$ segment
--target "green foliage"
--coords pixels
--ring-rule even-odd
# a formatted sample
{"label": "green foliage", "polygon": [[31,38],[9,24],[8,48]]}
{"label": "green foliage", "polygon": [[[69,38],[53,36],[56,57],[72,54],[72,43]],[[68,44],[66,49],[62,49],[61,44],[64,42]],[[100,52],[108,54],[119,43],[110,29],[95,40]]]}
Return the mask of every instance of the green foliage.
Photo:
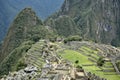
{"label": "green foliage", "polygon": [[97,65],[99,66],[103,66],[105,62],[104,58],[102,57],[100,57],[97,61]]}
{"label": "green foliage", "polygon": [[50,39],[48,38],[54,36],[54,33],[46,28],[44,27],[46,26],[41,25],[38,25],[34,26],[31,30],[30,28],[26,34],[26,38],[34,41],[35,42],[39,41],[41,39]]}
{"label": "green foliage", "polygon": [[56,37],[49,37],[49,39],[51,42],[55,42],[56,41]]}
{"label": "green foliage", "polygon": [[43,24],[41,20],[39,20],[34,11],[30,8],[26,8],[20,12],[14,21],[9,29],[8,33],[4,41],[2,49],[2,54],[0,54],[0,56],[3,56],[1,57],[0,58],[0,63],[7,55],[8,57],[9,52],[10,54],[12,50],[13,51],[15,48],[20,46],[24,41],[28,41],[31,40],[35,42],[39,41],[41,39],[45,39],[50,37],[54,35],[53,31],[48,28],[45,26]]}
{"label": "green foliage", "polygon": [[82,38],[80,36],[76,35],[74,36],[69,36],[69,37],[64,39],[64,43],[66,43],[70,41],[82,41]]}
{"label": "green foliage", "polygon": [[77,60],[76,59],[75,64],[78,64],[79,62],[79,60]]}
{"label": "green foliage", "polygon": [[19,62],[19,60],[23,57],[24,57],[25,54],[28,50],[29,49],[31,48],[31,45],[35,42],[31,41],[25,41],[27,42],[23,42],[20,46],[16,48],[4,59],[0,65],[0,76],[3,75],[8,74],[10,70],[11,71],[12,71],[16,70],[17,67],[17,71],[19,69],[25,67],[23,66],[27,66],[22,62]]}
{"label": "green foliage", "polygon": [[[38,18],[35,13],[31,8],[26,8],[20,12],[15,19],[9,29],[6,37],[5,38],[5,39],[3,43],[2,50],[2,54],[0,54],[2,57],[0,57],[0,61],[2,61],[8,54],[9,56],[9,52],[10,54],[12,50],[13,51],[15,48],[20,46],[22,42],[29,40],[31,40],[30,37],[32,37],[28,35],[30,35],[29,32],[30,30],[34,30],[35,29],[34,26],[39,25],[43,25],[42,21],[38,19]],[[36,38],[36,34],[35,36],[32,36],[34,41],[36,41],[40,38]]]}
{"label": "green foliage", "polygon": [[118,39],[113,39],[111,42],[112,47],[113,46],[120,47],[120,40]]}
{"label": "green foliage", "polygon": [[20,60],[16,66],[16,70],[19,71],[17,70],[23,69],[28,66],[26,65],[28,64],[25,64],[24,60]]}
{"label": "green foliage", "polygon": [[58,37],[61,37],[57,35],[52,35],[54,36],[50,36],[48,37],[49,41],[54,42],[56,41]]}
{"label": "green foliage", "polygon": [[54,31],[59,35],[67,37],[68,36],[72,35],[76,35],[80,34],[80,32],[78,28],[77,27],[77,26],[73,20],[73,19],[67,16],[61,16],[56,19],[55,20],[50,18],[50,20],[49,18],[47,22],[46,20],[46,24],[53,28]]}
{"label": "green foliage", "polygon": [[77,64],[76,68],[81,69],[82,69],[82,66],[78,65]]}
{"label": "green foliage", "polygon": [[19,61],[31,47],[31,45],[35,42],[39,41],[41,39],[48,39],[53,36],[54,36],[54,35],[53,31],[49,29],[49,27],[44,26],[41,20],[39,20],[34,11],[33,12],[31,8],[26,8],[20,12],[14,21],[10,28],[3,44],[2,50],[3,50],[1,55],[0,53],[0,61],[2,61],[0,65],[0,75],[6,74],[10,71],[18,70],[25,67],[27,65],[25,64],[23,63],[25,62],[19,62]]}
{"label": "green foliage", "polygon": [[[120,21],[119,15],[113,15],[115,14],[113,12],[114,10],[116,14],[118,13],[119,14],[120,12],[115,9],[117,8],[116,5],[113,9],[111,5],[113,5],[112,1],[108,2],[107,2],[104,4],[102,4],[99,0],[97,4],[95,1],[87,0],[66,0],[61,8],[59,12],[57,12],[51,16],[47,19],[46,24],[50,25],[51,27],[56,29],[56,31],[59,35],[66,36],[71,35],[76,31],[80,32],[80,36],[84,37],[82,38],[84,39],[91,40],[98,43],[100,42],[101,43],[108,44],[113,43],[111,44],[118,47],[119,45],[120,47],[120,29],[119,25],[120,25],[119,21]],[[102,9],[101,5],[103,5],[105,9],[112,9],[110,11],[111,15],[108,16],[107,14],[106,15],[104,14],[103,16],[103,13],[107,13],[106,12],[107,11]],[[119,2],[115,1],[117,2],[115,3],[119,5]],[[71,4],[69,5],[69,7],[67,3]],[[72,29],[73,27],[74,25],[74,29]],[[67,6],[67,10],[66,8]],[[109,8],[108,7],[109,5]],[[115,17],[112,17],[113,16]],[[114,27],[115,26],[117,27]]]}
{"label": "green foliage", "polygon": [[65,50],[61,53],[58,53],[64,58],[62,59],[66,59],[72,62],[76,65],[75,63],[78,59],[79,61],[78,65],[91,64],[92,62],[88,60],[89,59],[85,56],[76,51],[72,50]]}

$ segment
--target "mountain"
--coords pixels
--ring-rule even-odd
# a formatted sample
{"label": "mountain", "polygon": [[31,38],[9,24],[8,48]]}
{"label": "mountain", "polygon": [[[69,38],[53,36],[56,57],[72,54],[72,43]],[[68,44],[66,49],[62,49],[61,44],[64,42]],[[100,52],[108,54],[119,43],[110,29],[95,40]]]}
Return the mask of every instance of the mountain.
{"label": "mountain", "polygon": [[53,13],[57,11],[60,7],[62,4],[64,0],[34,0],[36,1],[32,0],[21,0],[23,1],[19,0],[12,1],[10,0],[5,0],[7,1],[3,0],[0,0],[0,41],[3,40],[4,37],[10,25],[13,21],[14,20],[16,15],[23,9],[27,7],[29,7],[33,8],[39,17],[43,20]]}
{"label": "mountain", "polygon": [[0,57],[0,61],[1,61],[7,56],[16,48],[22,43],[25,41],[27,41],[31,40],[35,42],[36,42],[40,39],[46,38],[48,36],[52,35],[52,32],[50,32],[50,28],[48,31],[48,27],[45,27],[40,19],[37,18],[39,17],[37,17],[35,12],[30,8],[26,8],[22,10],[17,16],[10,27],[6,36],[2,45],[2,49],[1,49],[2,51],[0,55],[1,59]]}
{"label": "mountain", "polygon": [[[68,16],[72,19],[79,30],[80,33],[81,31],[81,36],[86,40],[91,40],[97,42],[108,44],[111,44],[115,46],[120,46],[119,42],[120,40],[120,27],[119,29],[120,23],[119,25],[120,17],[119,19],[120,13],[120,1],[118,0],[73,0],[65,0],[63,5],[59,11],[49,18],[55,20],[61,17],[62,16]],[[58,30],[61,28],[61,27],[57,28],[55,29]],[[63,27],[63,32],[65,32]],[[68,31],[69,33],[69,30]]]}
{"label": "mountain", "polygon": [[20,61],[27,51],[31,48],[32,44],[33,44],[38,41],[40,40],[38,39],[47,39],[51,37],[52,36],[53,38],[54,34],[53,31],[48,26],[44,26],[43,21],[39,19],[34,11],[30,8],[26,8],[22,10],[17,16],[10,27],[6,36],[1,46],[1,43],[0,46],[0,75],[6,74],[10,71],[16,70],[16,66],[17,66],[16,64]]}
{"label": "mountain", "polygon": [[49,19],[46,23],[45,21],[46,25],[50,26],[54,31],[55,29],[55,32],[59,35],[64,36],[68,37],[66,36],[75,35],[80,35],[80,34],[79,30],[77,26],[73,20],[73,19],[68,16],[60,16],[60,17],[54,20],[55,19]]}
{"label": "mountain", "polygon": [[[3,80],[63,80],[61,79],[68,80],[119,80],[120,78],[120,49],[110,45],[100,44],[103,43],[110,44],[110,43],[114,44],[118,44],[119,39],[119,30],[118,26],[116,26],[116,24],[111,23],[111,25],[115,25],[116,27],[112,27],[107,24],[101,26],[101,24],[95,25],[99,21],[103,21],[104,19],[104,23],[110,22],[108,20],[111,16],[107,17],[107,15],[103,16],[106,12],[106,9],[109,10],[108,8],[113,9],[110,5],[111,4],[116,3],[114,6],[114,9],[116,9],[116,5],[119,4],[119,0],[109,0],[109,2],[104,0],[100,1],[96,0],[65,0],[64,4],[63,5],[60,10],[51,16],[43,22],[42,20],[38,18],[36,13],[30,8],[26,8],[20,11],[20,12],[16,17],[12,23],[4,40],[0,45],[0,79]],[[116,17],[120,17],[119,16],[112,14],[112,21],[116,20],[117,21]],[[104,6],[105,11],[101,12]],[[84,41],[84,40],[88,40],[89,41]],[[98,36],[96,35],[100,35],[100,37]],[[114,41],[114,40],[118,40],[118,41]],[[108,36],[110,35],[111,37]]]}

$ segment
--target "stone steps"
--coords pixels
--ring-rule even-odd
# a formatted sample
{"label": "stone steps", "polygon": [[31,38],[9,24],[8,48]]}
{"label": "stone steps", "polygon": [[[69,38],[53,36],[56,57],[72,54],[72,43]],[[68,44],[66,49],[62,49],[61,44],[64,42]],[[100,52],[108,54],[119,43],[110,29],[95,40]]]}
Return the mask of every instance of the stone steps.
{"label": "stone steps", "polygon": [[98,58],[94,57],[96,56],[90,55],[88,56],[91,57],[93,59],[98,60]]}
{"label": "stone steps", "polygon": [[42,56],[43,55],[37,54],[29,54],[30,57],[34,57],[38,58]]}
{"label": "stone steps", "polygon": [[81,50],[79,50],[77,51],[86,56],[88,56],[88,54],[87,54]]}
{"label": "stone steps", "polygon": [[91,58],[88,58],[88,60],[90,60],[92,62],[96,63],[97,61]]}
{"label": "stone steps", "polygon": [[30,60],[31,64],[37,67],[43,66],[42,65],[42,63],[37,61],[31,60],[31,62]]}
{"label": "stone steps", "polygon": [[103,72],[115,72],[115,70],[110,69],[112,70],[108,69],[105,70],[104,68]]}
{"label": "stone steps", "polygon": [[113,66],[104,66],[104,68],[113,68]]}
{"label": "stone steps", "polygon": [[84,47],[80,48],[90,53],[95,54],[93,52],[89,50]]}
{"label": "stone steps", "polygon": [[39,58],[33,58],[32,56],[31,60],[35,61],[39,61],[43,62],[43,60]]}

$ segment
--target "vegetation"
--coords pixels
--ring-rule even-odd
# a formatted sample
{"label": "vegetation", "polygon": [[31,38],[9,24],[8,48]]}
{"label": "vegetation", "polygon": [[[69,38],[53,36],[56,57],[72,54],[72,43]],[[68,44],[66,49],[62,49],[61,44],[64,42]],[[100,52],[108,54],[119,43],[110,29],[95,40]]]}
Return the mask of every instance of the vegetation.
{"label": "vegetation", "polygon": [[[70,33],[79,32],[79,35],[83,37],[84,40],[91,40],[98,43],[110,44],[110,43],[115,46],[120,46],[120,35],[119,20],[119,16],[113,14],[113,11],[117,11],[114,13],[118,14],[117,13],[119,14],[120,12],[116,10],[117,7],[112,8],[112,6],[114,3],[110,0],[110,2],[105,2],[107,3],[103,4],[104,6],[104,8],[109,10],[111,7],[111,9],[108,13],[112,13],[110,14],[105,14],[107,13],[106,10],[103,10],[101,6],[102,5],[102,1],[97,0],[97,3],[89,0],[85,1],[81,0],[74,1],[70,0],[66,0],[60,10],[60,11],[54,14],[47,19],[46,24],[47,24],[55,29],[58,34],[61,35],[67,36],[70,35],[68,34],[73,35]],[[115,1],[118,6],[119,4],[119,2],[117,1]],[[74,29],[72,29],[73,27],[74,25]],[[108,8],[109,5],[110,8]],[[108,6],[106,6],[107,4]],[[97,5],[99,6],[96,6]],[[115,17],[112,17],[113,16]],[[117,27],[114,27],[115,26]]]}
{"label": "vegetation", "polygon": [[5,39],[3,43],[2,49],[2,53],[0,55],[2,55],[2,57],[0,57],[0,62],[8,55],[10,55],[8,54],[12,52],[10,51],[12,51],[16,48],[20,46],[24,41],[28,41],[31,40],[35,42],[36,42],[41,39],[45,39],[50,37],[54,35],[53,31],[46,28],[43,24],[41,20],[39,19],[38,18],[35,13],[31,8],[25,8],[25,9],[21,11],[13,22],[13,23],[10,28]]}
{"label": "vegetation", "polygon": [[[102,69],[98,67],[100,66],[94,66],[96,65],[90,66],[83,66],[86,65],[90,65],[95,63],[93,62],[92,62],[89,60],[87,59],[90,57],[80,54],[83,52],[80,53],[73,50],[64,50],[64,51],[59,53],[60,56],[62,56],[62,58],[66,59],[74,63],[74,64],[77,68],[78,66],[83,68],[85,71],[91,72],[99,76],[107,79],[108,80],[119,80],[120,76],[118,75],[104,75],[107,74],[117,74],[114,72],[104,72],[101,70]],[[79,61],[79,62],[76,66],[76,63],[75,63],[78,59]],[[92,54],[88,51],[85,51],[90,54]],[[105,65],[109,65],[107,64],[105,63]],[[94,51],[92,50],[91,50],[92,52]]]}
{"label": "vegetation", "polygon": [[120,47],[120,42],[118,41],[120,41],[117,37],[117,39],[113,39],[111,42],[111,45],[118,47]]}
{"label": "vegetation", "polygon": [[67,16],[61,16],[56,19],[55,20],[51,19],[49,20],[48,18],[48,23],[46,20],[46,25],[48,25],[53,28],[54,31],[59,35],[67,37],[67,36],[74,35],[80,35],[80,32],[78,28],[77,27],[77,26],[73,20],[73,19]]}
{"label": "vegetation", "polygon": [[[31,10],[31,8],[27,8],[20,12],[16,18],[11,26],[5,39],[5,40],[2,45],[0,43],[0,49],[3,45],[2,49],[0,56],[0,61],[2,61],[0,65],[0,75],[7,74],[10,72],[8,71],[14,71],[19,70],[26,67],[27,65],[24,60],[24,55],[25,57],[26,52],[30,51],[30,55],[34,55],[31,58],[33,59],[31,63],[35,66],[37,67],[41,67],[44,63],[43,59],[40,56],[42,55],[37,53],[42,53],[44,50],[44,52],[49,54],[49,50],[57,51],[57,47],[58,46],[54,45],[49,46],[50,49],[46,49],[46,43],[44,46],[44,40],[43,42],[39,42],[40,39],[46,39],[52,41],[50,42],[55,42],[58,36],[56,36],[57,33],[57,35],[66,37],[68,37],[64,39],[64,43],[66,43],[72,41],[82,41],[82,38],[87,40],[89,39],[96,42],[109,43],[110,43],[115,46],[119,46],[119,38],[117,39],[110,35],[117,35],[114,37],[119,37],[118,33],[120,32],[118,30],[116,34],[116,31],[117,27],[115,29],[112,26],[119,26],[115,24],[110,22],[111,20],[98,10],[101,10],[101,7],[96,7],[95,5],[101,6],[101,4],[96,4],[100,2],[98,2],[94,4],[89,0],[86,1],[82,0],[77,0],[77,2],[72,0],[68,2],[72,4],[68,7],[69,9],[68,11],[66,8],[67,4],[64,4],[62,8],[59,12],[52,16],[44,23],[49,26],[44,26],[43,21],[39,20],[34,11]],[[59,52],[58,54],[64,59],[71,61],[75,66],[75,67],[83,69],[89,72],[91,72],[101,77],[105,78],[109,80],[119,80],[120,76],[118,75],[106,75],[104,74],[108,74],[108,72],[103,72],[103,71],[106,67],[104,66],[110,67],[108,66],[113,67],[110,69],[114,71],[109,73],[115,73],[114,69],[111,62],[105,62],[103,57],[98,56],[98,51],[93,49],[92,48],[85,45],[84,46],[80,45],[81,47],[76,49],[74,49],[78,51],[70,50],[68,50],[72,47],[77,48],[73,46],[68,46],[61,43],[60,42],[63,51]],[[116,63],[119,69],[120,69],[120,62]],[[30,47],[35,43],[36,43],[32,48]],[[36,51],[36,54],[32,53]],[[116,9],[111,8],[115,11]],[[116,20],[116,18],[112,21]],[[103,7],[107,8],[106,6]],[[104,12],[103,8],[102,11]],[[112,29],[112,27],[113,28],[113,32]]]}
{"label": "vegetation", "polygon": [[76,35],[74,36],[70,36],[64,39],[64,43],[66,43],[70,41],[81,41],[82,39],[80,36]]}
{"label": "vegetation", "polygon": [[29,50],[34,42],[32,41],[26,41],[28,42],[23,42],[20,46],[16,48],[4,59],[0,65],[0,76],[6,74],[7,74],[11,71],[15,71],[20,69],[24,67],[25,66],[27,65],[23,62],[25,61],[20,61],[21,59],[24,60],[21,58],[23,58],[25,54],[28,50],[28,48]]}
{"label": "vegetation", "polygon": [[49,30],[45,28],[46,27],[42,25],[38,25],[36,26],[35,26],[31,29],[28,30],[28,33],[26,33],[26,38],[29,40],[31,40],[35,42],[39,41],[41,39],[48,39],[53,38],[55,34],[51,31],[49,31]]}
{"label": "vegetation", "polygon": [[98,67],[99,66],[103,66],[105,62],[104,58],[102,57],[100,57],[97,62]]}
{"label": "vegetation", "polygon": [[19,69],[23,69],[28,66],[26,65],[28,64],[25,64],[24,60],[20,60],[16,66],[16,71],[21,70]]}
{"label": "vegetation", "polygon": [[88,60],[86,56],[83,55],[78,52],[71,50],[66,50],[63,52],[58,54],[60,55],[65,59],[69,60],[75,64],[76,65],[75,61],[76,62],[78,59],[79,61],[79,63],[77,65],[92,64],[92,62]]}
{"label": "vegetation", "polygon": [[76,60],[75,63],[78,64],[79,62],[79,60]]}

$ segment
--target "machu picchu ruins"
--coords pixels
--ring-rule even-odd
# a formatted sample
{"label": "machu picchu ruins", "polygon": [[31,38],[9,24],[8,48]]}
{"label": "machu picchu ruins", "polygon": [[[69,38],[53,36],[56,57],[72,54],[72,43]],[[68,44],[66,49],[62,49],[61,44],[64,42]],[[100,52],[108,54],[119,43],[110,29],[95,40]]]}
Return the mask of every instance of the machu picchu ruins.
{"label": "machu picchu ruins", "polygon": [[[25,58],[25,62],[27,65],[27,67],[18,71],[19,72],[10,72],[8,76],[4,76],[1,80],[110,80],[103,76],[98,75],[104,73],[102,74],[109,76],[116,76],[120,77],[119,74],[119,69],[117,65],[116,64],[116,60],[119,60],[117,55],[119,55],[119,49],[113,47],[108,45],[103,45],[90,42],[82,41],[81,42],[77,41],[72,41],[65,44],[64,45],[62,41],[51,42],[47,40],[41,40],[38,42],[31,46],[33,47],[27,52],[27,54],[23,57]],[[65,57],[67,53],[68,55],[69,54],[69,50],[66,54],[66,52],[69,48],[70,49],[75,58],[76,56],[75,60],[72,60],[72,61]],[[98,56],[104,57],[103,58],[105,62],[103,65],[104,66],[97,66],[97,62],[99,59],[99,58]],[[79,59],[83,57],[85,57],[86,62],[82,62],[81,64],[81,59]],[[95,68],[95,72],[91,70],[89,70],[91,66]],[[79,56],[77,60],[77,58],[78,54]],[[113,52],[114,51],[116,52]],[[76,60],[78,61],[75,61]]]}

